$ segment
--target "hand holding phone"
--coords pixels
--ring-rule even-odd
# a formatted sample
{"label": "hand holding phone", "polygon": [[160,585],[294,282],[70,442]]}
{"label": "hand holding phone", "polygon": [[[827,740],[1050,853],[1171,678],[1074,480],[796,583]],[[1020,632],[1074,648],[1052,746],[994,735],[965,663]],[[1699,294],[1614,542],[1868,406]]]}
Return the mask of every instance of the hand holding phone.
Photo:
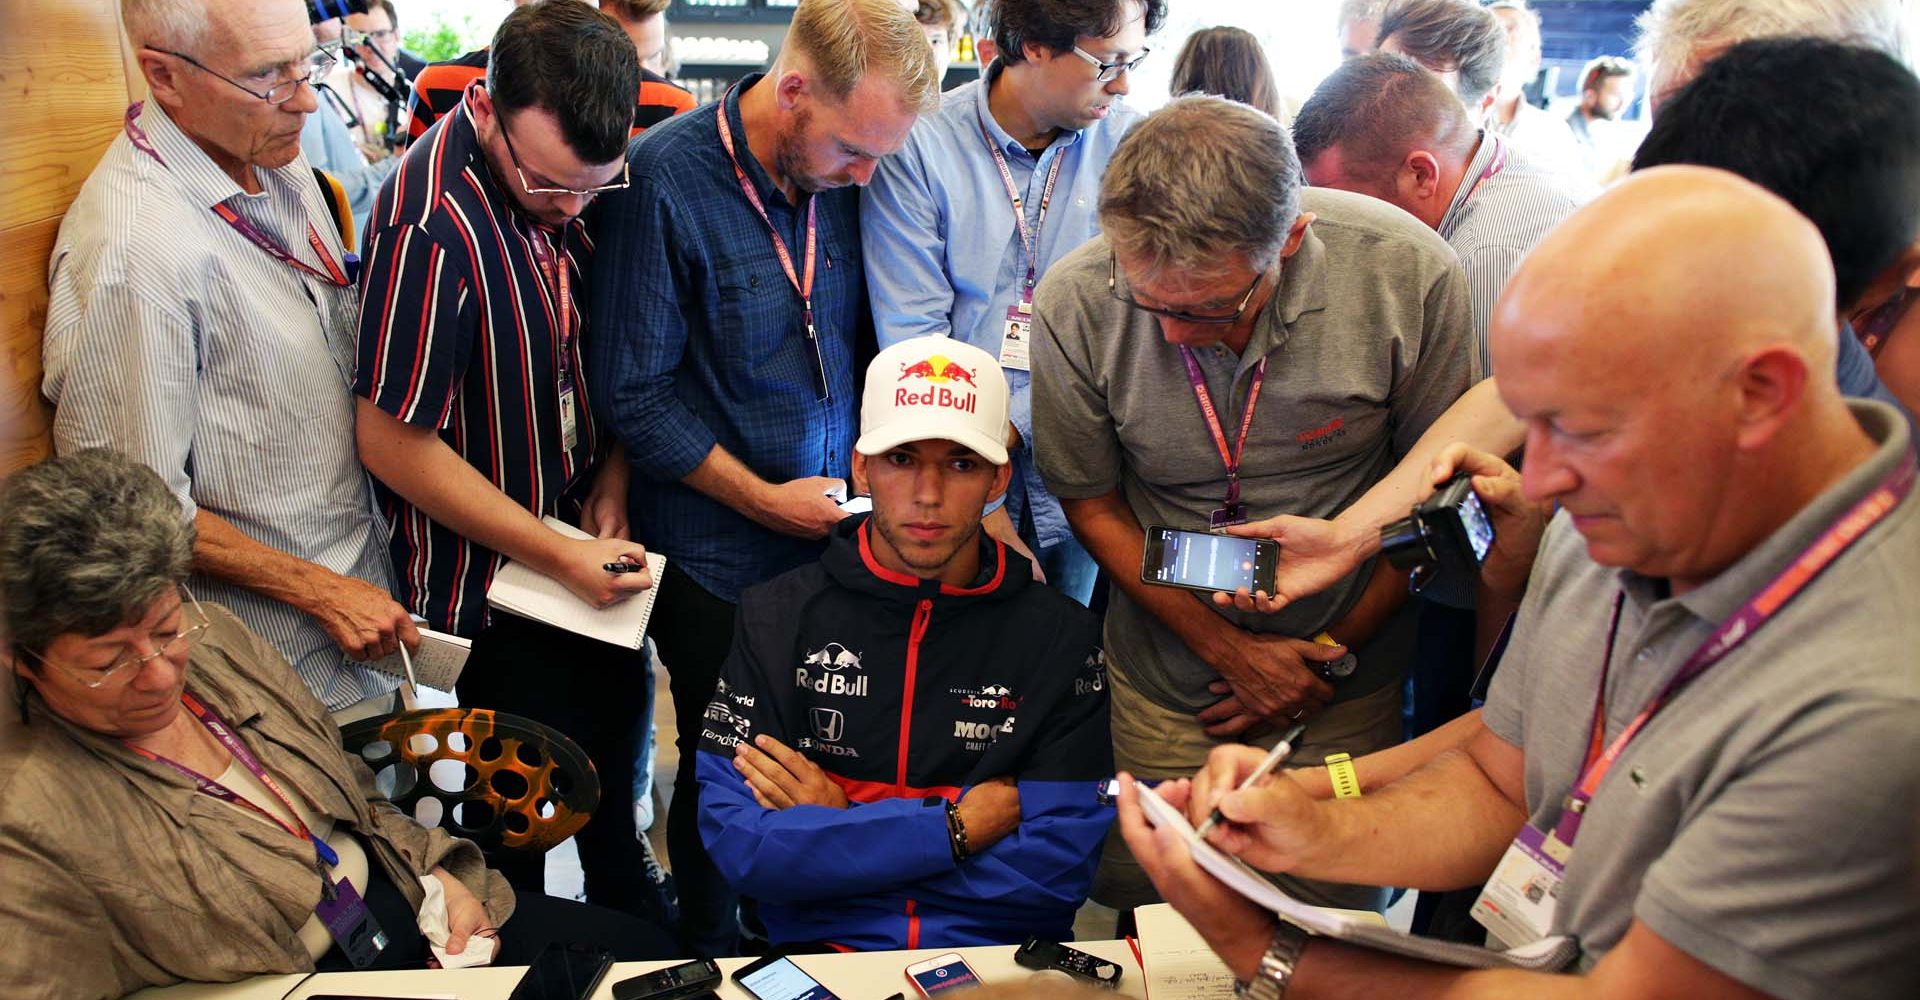
{"label": "hand holding phone", "polygon": [[1208,592],[1233,592],[1244,588],[1250,593],[1273,593],[1280,546],[1272,540],[1174,529],[1156,525],[1146,528],[1141,578],[1144,583]]}

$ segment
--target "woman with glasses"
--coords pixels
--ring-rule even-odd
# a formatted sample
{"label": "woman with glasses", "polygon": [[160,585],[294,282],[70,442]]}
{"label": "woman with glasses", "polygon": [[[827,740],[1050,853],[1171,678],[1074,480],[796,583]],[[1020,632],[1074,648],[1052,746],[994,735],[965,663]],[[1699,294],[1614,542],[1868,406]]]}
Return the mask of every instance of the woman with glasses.
{"label": "woman with glasses", "polygon": [[106,450],[85,450],[19,472],[0,484],[0,663],[11,677],[19,713],[0,741],[0,917],[11,938],[0,954],[0,997],[117,997],[141,987],[187,980],[228,981],[256,974],[423,966],[430,954],[425,928],[454,960],[525,964],[550,940],[592,942],[627,958],[666,957],[673,949],[662,931],[633,918],[558,899],[522,900],[520,918],[496,932],[516,911],[514,894],[472,843],[420,826],[380,796],[367,765],[345,753],[325,710],[272,647],[221,606],[197,601],[186,586],[195,533],[175,497],[151,469]]}

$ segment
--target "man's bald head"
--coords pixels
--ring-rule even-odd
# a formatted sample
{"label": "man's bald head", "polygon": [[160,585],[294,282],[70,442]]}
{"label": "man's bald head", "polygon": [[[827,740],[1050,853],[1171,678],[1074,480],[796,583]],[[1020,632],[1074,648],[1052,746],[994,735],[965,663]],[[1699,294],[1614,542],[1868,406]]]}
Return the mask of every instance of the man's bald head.
{"label": "man's bald head", "polygon": [[1637,173],[1576,213],[1541,241],[1513,275],[1491,319],[1490,345],[1501,396],[1529,428],[1523,478],[1530,497],[1557,501],[1572,514],[1596,561],[1687,584],[1710,578],[1784,521],[1768,495],[1793,500],[1792,484],[1834,452],[1851,422],[1833,379],[1836,335],[1832,270],[1818,230],[1780,198],[1732,174],[1702,167],[1663,167]]}

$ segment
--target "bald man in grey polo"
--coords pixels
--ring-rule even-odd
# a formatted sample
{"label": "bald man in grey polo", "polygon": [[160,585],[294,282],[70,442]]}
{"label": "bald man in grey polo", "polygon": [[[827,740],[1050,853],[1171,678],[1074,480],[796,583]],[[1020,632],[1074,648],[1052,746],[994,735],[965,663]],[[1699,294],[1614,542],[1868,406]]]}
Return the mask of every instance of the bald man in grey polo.
{"label": "bald man in grey polo", "polygon": [[[1439,236],[1402,211],[1362,195],[1312,188],[1302,190],[1302,212],[1316,214],[1298,251],[1280,264],[1280,288],[1258,317],[1243,357],[1222,346],[1194,351],[1230,442],[1236,435],[1256,363],[1269,360],[1241,468],[1242,496],[1252,520],[1284,514],[1331,518],[1376,483],[1455,399],[1480,377],[1466,284],[1453,252]],[[1118,489],[1140,524],[1204,531],[1226,492],[1226,473],[1177,348],[1164,340],[1155,318],[1116,299],[1109,289],[1109,247],[1100,236],[1051,267],[1035,294],[1034,456],[1050,491],[1062,499],[1092,499]],[[1242,741],[1207,737],[1193,715],[1221,699],[1207,688],[1221,675],[1161,622],[1115,587],[1106,619],[1105,646],[1114,676],[1116,763],[1146,777],[1183,777],[1199,767],[1212,744]],[[1357,649],[1357,672],[1335,683],[1335,700],[1321,719],[1337,717],[1344,705],[1371,697],[1367,734],[1337,745],[1321,741],[1329,726],[1312,726],[1293,760],[1312,765],[1336,750],[1360,755],[1398,740],[1398,686],[1412,652],[1412,622],[1403,614]],[[1198,594],[1194,599],[1246,631],[1311,638],[1347,613],[1371,578],[1371,562],[1341,582],[1270,615],[1219,610]],[[1343,894],[1311,899],[1331,905],[1369,905],[1366,897]],[[1152,729],[1131,737],[1129,711],[1152,716]],[[1271,744],[1279,734],[1271,728],[1247,740]],[[1134,749],[1151,743],[1155,759],[1143,759]],[[1110,891],[1101,899],[1134,905]]]}
{"label": "bald man in grey polo", "polygon": [[[1586,807],[1560,892],[1554,932],[1577,936],[1586,969],[1620,942],[1634,918],[1694,958],[1766,993],[1789,1000],[1856,1000],[1920,996],[1920,620],[1920,497],[1911,494],[1771,619],[1678,694],[1626,748]],[[1625,594],[1607,681],[1605,739],[1610,742],[1654,698],[1712,632],[1888,475],[1911,446],[1905,419],[1884,403],[1850,399],[1851,413],[1878,447],[1872,456],[1713,580],[1679,597],[1668,596],[1663,582],[1596,564],[1564,512],[1546,530],[1511,641],[1482,717],[1493,734],[1525,750],[1524,788],[1530,823],[1552,829],[1585,757],[1615,596]]]}

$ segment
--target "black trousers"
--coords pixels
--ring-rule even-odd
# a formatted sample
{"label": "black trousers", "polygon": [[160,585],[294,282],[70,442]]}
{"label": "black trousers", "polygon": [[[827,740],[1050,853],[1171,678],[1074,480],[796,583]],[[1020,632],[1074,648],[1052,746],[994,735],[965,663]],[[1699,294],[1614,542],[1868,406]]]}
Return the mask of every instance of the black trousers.
{"label": "black trousers", "polygon": [[[499,930],[499,949],[492,963],[497,966],[530,965],[543,949],[553,943],[591,945],[609,951],[617,961],[667,960],[677,956],[675,939],[666,928],[617,911],[536,893],[517,895],[515,912]],[[406,899],[375,863],[363,898],[390,942],[368,970],[422,969],[432,954]],[[315,965],[318,972],[355,971],[336,943]]]}
{"label": "black trousers", "polygon": [[[650,716],[652,691],[646,683],[644,652],[609,644],[494,609],[491,625],[474,638],[471,654],[458,685],[462,704],[520,715],[552,727],[577,742],[591,759],[601,786],[601,798],[594,815],[575,837],[589,902],[634,915],[653,924],[666,924],[662,901],[648,875],[633,819],[633,771],[638,744],[635,726]],[[517,852],[488,858],[523,898],[544,893],[545,856]]]}
{"label": "black trousers", "polygon": [[736,606],[711,594],[669,560],[649,630],[668,673],[677,722],[676,744],[679,755],[667,829],[669,859],[680,898],[681,943],[687,957],[724,957],[737,953],[737,896],[712,863],[698,829],[699,804],[695,768],[703,717],[731,644]]}

